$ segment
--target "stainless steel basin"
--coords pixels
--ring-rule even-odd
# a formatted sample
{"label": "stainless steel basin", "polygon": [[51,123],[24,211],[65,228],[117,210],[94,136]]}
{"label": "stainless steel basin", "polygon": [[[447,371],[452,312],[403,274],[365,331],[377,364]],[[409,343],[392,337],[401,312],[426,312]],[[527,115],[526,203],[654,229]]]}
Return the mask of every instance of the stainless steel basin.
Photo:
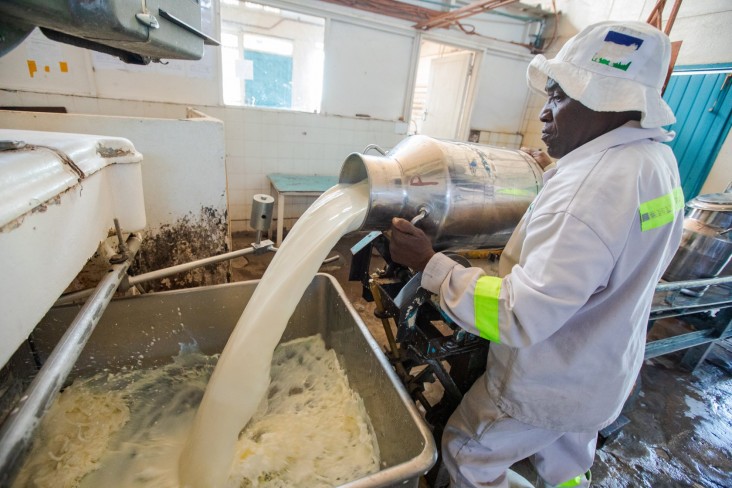
{"label": "stainless steel basin", "polygon": [[[320,333],[328,347],[335,350],[352,386],[362,398],[373,425],[381,453],[382,467],[380,471],[344,485],[348,487],[418,486],[419,476],[429,470],[436,460],[436,449],[432,435],[374,339],[334,278],[326,274],[318,274],[311,283],[289,322],[282,341]],[[106,368],[112,371],[125,367],[148,367],[168,363],[179,351],[181,343],[197,343],[203,353],[212,354],[220,352],[259,281],[237,283],[158,293],[113,301],[105,312],[76,365],[71,377],[91,375]],[[33,334],[33,341],[40,359],[44,361],[78,310],[75,305],[50,310]]]}

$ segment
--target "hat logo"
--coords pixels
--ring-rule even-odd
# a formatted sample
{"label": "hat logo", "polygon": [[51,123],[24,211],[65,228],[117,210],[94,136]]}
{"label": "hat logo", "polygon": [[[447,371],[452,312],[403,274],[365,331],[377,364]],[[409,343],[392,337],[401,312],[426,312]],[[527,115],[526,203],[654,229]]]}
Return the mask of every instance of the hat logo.
{"label": "hat logo", "polygon": [[643,40],[633,36],[610,30],[607,34],[601,47],[591,59],[594,62],[624,71],[627,71],[631,64],[633,55],[638,51],[643,42]]}

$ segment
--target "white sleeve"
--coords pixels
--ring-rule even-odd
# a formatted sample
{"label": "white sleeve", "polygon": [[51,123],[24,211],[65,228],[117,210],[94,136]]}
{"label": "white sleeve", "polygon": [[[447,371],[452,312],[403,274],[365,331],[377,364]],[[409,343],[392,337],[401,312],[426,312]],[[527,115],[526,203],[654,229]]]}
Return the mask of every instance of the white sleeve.
{"label": "white sleeve", "polygon": [[[603,242],[590,227],[565,213],[556,213],[532,219],[522,251],[522,263],[513,267],[513,272],[502,279],[498,310],[498,323],[501,343],[514,347],[525,347],[541,341],[553,334],[586,303],[590,296],[605,285],[612,270],[614,259]],[[480,335],[475,326],[475,283],[485,275],[484,270],[474,267],[466,268],[438,252],[428,263],[423,273],[422,287],[438,294],[442,310],[462,328],[476,335]]]}
{"label": "white sleeve", "polygon": [[466,268],[442,253],[436,253],[428,263],[423,272],[421,286],[434,293],[438,294],[441,308],[454,322],[467,331],[475,335],[480,335],[475,327],[474,294],[475,284],[478,279],[486,273],[480,268],[474,267]]}

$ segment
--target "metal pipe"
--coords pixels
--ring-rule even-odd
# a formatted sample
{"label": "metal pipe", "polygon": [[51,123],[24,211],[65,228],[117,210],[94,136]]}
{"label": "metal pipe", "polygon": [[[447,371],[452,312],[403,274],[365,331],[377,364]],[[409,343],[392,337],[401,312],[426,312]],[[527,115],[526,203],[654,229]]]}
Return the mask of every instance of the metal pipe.
{"label": "metal pipe", "polygon": [[252,253],[256,250],[254,247],[247,248],[227,253],[169,267],[135,276],[128,277],[131,286],[144,282],[162,278],[200,267],[219,262],[232,259]]}
{"label": "metal pipe", "polygon": [[[257,250],[253,247],[247,248],[193,261],[170,267],[161,269],[135,276],[129,277],[129,286],[135,286],[143,282],[159,279],[179,273],[218,262],[232,259],[252,253]],[[69,304],[90,295],[94,289],[87,289],[62,295],[54,305],[62,305]],[[276,251],[275,246],[269,246],[268,250]]]}
{"label": "metal pipe", "polygon": [[8,417],[0,430],[0,486],[10,486],[20,467],[20,463],[30,446],[33,439],[33,434],[61,388],[120,283],[125,276],[135,254],[140,247],[141,239],[138,234],[132,234],[127,238],[128,259],[122,263],[115,264],[100,282],[89,299],[83,306],[23,396]]}
{"label": "metal pipe", "polygon": [[116,234],[118,239],[118,250],[120,254],[124,254],[127,250],[125,245],[123,241],[122,231],[119,222],[118,218],[114,218],[114,222]]}
{"label": "metal pipe", "polygon": [[682,289],[703,287],[728,283],[732,283],[732,276],[723,276],[714,278],[700,279],[662,283],[657,285],[655,290],[656,292],[680,290]]}
{"label": "metal pipe", "polygon": [[682,0],[676,0],[672,8],[672,10],[667,20],[667,24],[664,30],[665,35],[670,35],[671,30],[674,24],[679,10],[681,6]]}

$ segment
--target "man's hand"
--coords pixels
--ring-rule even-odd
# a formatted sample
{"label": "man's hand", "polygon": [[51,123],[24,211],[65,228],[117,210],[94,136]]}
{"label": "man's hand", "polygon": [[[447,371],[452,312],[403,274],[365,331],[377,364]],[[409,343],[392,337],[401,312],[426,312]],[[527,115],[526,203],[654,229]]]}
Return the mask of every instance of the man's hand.
{"label": "man's hand", "polygon": [[520,150],[526,153],[532,157],[543,170],[548,166],[553,163],[553,161],[548,154],[539,149],[534,149],[525,147],[521,147]]}
{"label": "man's hand", "polygon": [[416,271],[422,271],[435,253],[429,239],[423,231],[413,225],[409,221],[399,218],[392,218],[391,237],[389,248],[391,257],[395,262],[408,267]]}

